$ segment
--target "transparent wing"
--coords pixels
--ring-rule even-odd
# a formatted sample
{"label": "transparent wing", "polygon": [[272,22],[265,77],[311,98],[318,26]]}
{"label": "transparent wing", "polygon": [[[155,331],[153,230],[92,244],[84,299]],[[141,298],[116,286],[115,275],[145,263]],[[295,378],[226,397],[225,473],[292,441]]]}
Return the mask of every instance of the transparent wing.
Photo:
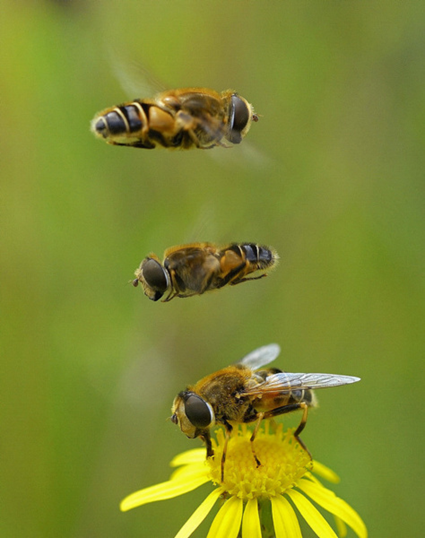
{"label": "transparent wing", "polygon": [[268,344],[270,345],[263,346],[253,351],[240,360],[237,364],[243,364],[243,365],[255,370],[273,361],[279,355],[281,350],[279,344]]}
{"label": "transparent wing", "polygon": [[217,237],[218,233],[217,226],[217,221],[216,208],[213,201],[209,199],[202,205],[200,205],[195,218],[190,221],[185,238],[184,243],[186,244],[205,241],[205,238],[212,238]]}
{"label": "transparent wing", "polygon": [[276,160],[255,145],[251,143],[244,138],[243,143],[233,146],[231,151],[221,152],[208,152],[208,156],[214,160],[219,165],[225,168],[254,169],[262,169],[263,172],[271,169],[276,164]]}
{"label": "transparent wing", "polygon": [[161,81],[143,64],[130,58],[119,49],[108,46],[109,59],[115,76],[126,94],[128,99],[135,99],[152,98],[157,94],[166,90],[167,86]]}
{"label": "transparent wing", "polygon": [[196,118],[197,126],[199,129],[203,130],[206,134],[212,138],[211,142],[221,141],[226,132],[226,128],[224,123],[216,118],[213,117],[206,111],[202,112],[199,112]]}
{"label": "transparent wing", "polygon": [[244,391],[244,395],[258,395],[270,392],[291,392],[295,390],[300,390],[326,388],[339,386],[349,384],[360,381],[360,378],[351,376],[316,373],[297,373],[281,372],[267,377],[264,382],[250,389]]}

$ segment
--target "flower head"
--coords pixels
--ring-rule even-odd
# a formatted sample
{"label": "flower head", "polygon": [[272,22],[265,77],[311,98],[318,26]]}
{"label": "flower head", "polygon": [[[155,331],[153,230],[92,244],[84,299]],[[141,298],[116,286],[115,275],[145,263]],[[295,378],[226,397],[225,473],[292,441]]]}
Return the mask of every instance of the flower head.
{"label": "flower head", "polygon": [[[141,505],[178,496],[193,490],[208,481],[217,486],[205,499],[177,534],[175,538],[188,538],[202,522],[220,497],[225,499],[211,525],[208,538],[237,538],[242,525],[242,538],[261,538],[263,530],[270,532],[273,524],[276,538],[302,538],[295,507],[319,538],[337,538],[335,532],[311,501],[334,515],[339,537],[345,537],[347,523],[360,538],[367,538],[367,530],[359,515],[345,502],[321,484],[314,474],[333,482],[340,481],[334,472],[315,461],[311,461],[307,453],[294,439],[292,428],[284,432],[280,424],[272,433],[267,422],[264,429],[258,432],[254,442],[256,455],[262,465],[258,466],[254,458],[250,441],[251,433],[247,427],[235,428],[229,441],[226,456],[223,481],[221,483],[221,459],[225,438],[222,429],[217,431],[217,440],[213,441],[215,456],[205,460],[205,449],[193,449],[176,456],[170,464],[177,468],[169,481],[135,492],[122,501],[121,510],[125,511]],[[265,517],[271,506],[271,518]]]}

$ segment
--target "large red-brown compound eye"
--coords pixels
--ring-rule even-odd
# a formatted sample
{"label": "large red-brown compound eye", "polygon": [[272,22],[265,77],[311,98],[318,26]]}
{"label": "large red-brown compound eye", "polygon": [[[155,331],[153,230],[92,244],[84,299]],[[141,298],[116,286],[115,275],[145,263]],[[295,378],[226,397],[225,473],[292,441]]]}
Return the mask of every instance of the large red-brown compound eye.
{"label": "large red-brown compound eye", "polygon": [[202,429],[206,428],[211,425],[213,420],[213,416],[210,405],[199,396],[195,394],[190,394],[187,398],[185,402],[185,412],[187,417],[194,427]]}

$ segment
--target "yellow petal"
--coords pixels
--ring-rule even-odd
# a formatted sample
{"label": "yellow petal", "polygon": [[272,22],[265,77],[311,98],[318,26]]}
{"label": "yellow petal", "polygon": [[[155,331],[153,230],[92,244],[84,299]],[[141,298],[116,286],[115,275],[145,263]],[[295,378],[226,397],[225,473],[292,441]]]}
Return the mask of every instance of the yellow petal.
{"label": "yellow petal", "polygon": [[338,517],[351,527],[360,538],[367,538],[367,530],[365,524],[355,510],[343,500],[335,495],[332,491],[322,486],[305,479],[301,479],[296,486],[310,497],[318,504],[331,513]]}
{"label": "yellow petal", "polygon": [[206,460],[206,452],[205,448],[199,448],[195,449],[191,449],[180,454],[174,457],[169,466],[176,467],[193,463],[197,463]]}
{"label": "yellow petal", "polygon": [[248,501],[245,507],[242,524],[242,538],[261,538],[261,528],[258,510],[258,503],[256,498],[248,500]]}
{"label": "yellow petal", "polygon": [[339,483],[340,479],[338,475],[332,470],[326,466],[319,462],[315,460],[313,460],[313,467],[312,471],[328,481],[334,483]]}
{"label": "yellow petal", "polygon": [[241,523],[243,506],[242,500],[237,497],[230,497],[221,508],[214,519],[209,531],[207,538],[236,538],[238,535]]}
{"label": "yellow petal", "polygon": [[186,538],[190,536],[202,522],[208,514],[221,494],[223,490],[221,488],[217,488],[207,496],[207,497],[202,503],[195,511],[189,519],[183,526],[174,538]]}
{"label": "yellow petal", "polygon": [[320,538],[337,538],[336,534],[324,518],[308,499],[299,492],[292,489],[287,491],[287,495],[291,498],[299,511],[309,525]]}
{"label": "yellow petal", "polygon": [[170,480],[177,480],[175,479],[183,480],[183,476],[184,478],[189,480],[197,476],[207,475],[209,470],[204,461],[201,463],[195,463],[183,466],[175,470],[172,474]]}
{"label": "yellow petal", "polygon": [[128,496],[121,502],[120,507],[121,511],[126,511],[135,507],[152,502],[172,498],[186,493],[195,489],[201,485],[209,481],[208,476],[200,476],[189,480],[185,479],[181,481],[176,479],[161,483],[138,491]]}
{"label": "yellow petal", "polygon": [[277,496],[275,497],[271,497],[272,513],[276,538],[302,538],[300,529],[297,517],[290,503],[282,496]]}
{"label": "yellow petal", "polygon": [[341,538],[345,538],[347,534],[347,527],[343,520],[336,516],[334,516],[334,518],[337,529],[338,536]]}

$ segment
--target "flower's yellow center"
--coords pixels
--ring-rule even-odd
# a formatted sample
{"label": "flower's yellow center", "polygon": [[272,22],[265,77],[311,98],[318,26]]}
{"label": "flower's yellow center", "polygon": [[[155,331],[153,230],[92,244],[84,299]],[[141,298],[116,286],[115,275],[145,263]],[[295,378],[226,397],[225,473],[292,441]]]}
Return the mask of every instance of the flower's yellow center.
{"label": "flower's yellow center", "polygon": [[254,498],[269,498],[273,496],[284,494],[288,489],[292,488],[301,477],[311,470],[312,464],[309,456],[294,438],[292,428],[282,433],[282,425],[277,426],[276,431],[269,433],[269,425],[266,424],[265,430],[259,431],[253,443],[255,454],[262,465],[257,465],[253,453],[250,440],[252,433],[244,426],[240,429],[234,429],[228,444],[224,466],[224,475],[223,482],[221,482],[221,463],[225,437],[223,430],[217,430],[217,442],[214,448],[215,456],[209,459],[210,473],[212,481],[222,486],[229,495],[236,496],[245,501]]}

